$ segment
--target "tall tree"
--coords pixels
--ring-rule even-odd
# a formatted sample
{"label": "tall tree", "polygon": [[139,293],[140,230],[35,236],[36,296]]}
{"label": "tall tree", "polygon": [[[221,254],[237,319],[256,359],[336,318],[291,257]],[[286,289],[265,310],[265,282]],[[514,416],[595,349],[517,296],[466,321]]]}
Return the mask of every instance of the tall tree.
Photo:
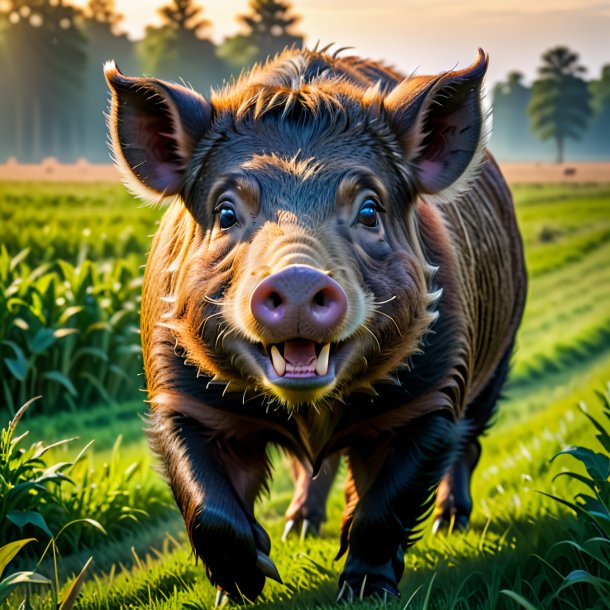
{"label": "tall tree", "polygon": [[60,0],[8,0],[3,11],[5,23],[4,47],[9,56],[9,69],[6,75],[8,86],[3,89],[3,94],[9,97],[9,102],[14,142],[14,154],[21,161],[38,161],[50,155],[67,160],[74,160],[82,146],[83,120],[82,92],[84,71],[87,63],[86,40],[79,26],[80,11]]}
{"label": "tall tree", "polygon": [[589,89],[591,93],[591,104],[593,115],[586,139],[585,140],[586,148],[585,152],[589,154],[594,158],[602,159],[606,159],[610,158],[610,63],[601,67],[601,73],[598,80],[594,80],[589,83]]}
{"label": "tall tree", "polygon": [[86,11],[87,16],[92,22],[104,25],[111,30],[115,30],[123,18],[123,15],[116,11],[116,4],[115,0],[89,0]]}
{"label": "tall tree", "polygon": [[590,94],[587,84],[581,76],[587,71],[579,62],[578,55],[566,47],[560,46],[548,50],[542,57],[542,66],[538,69],[539,79],[534,82],[531,101],[528,108],[532,130],[542,141],[553,140],[556,146],[558,163],[563,162],[565,154],[565,143],[567,139],[579,140],[587,126],[591,115]]}
{"label": "tall tree", "polygon": [[250,0],[250,14],[238,16],[238,21],[244,25],[246,30],[243,34],[239,34],[226,40],[221,50],[221,54],[234,68],[239,69],[265,59],[278,53],[287,47],[300,47],[303,43],[303,37],[295,33],[294,26],[300,21],[300,17],[292,13],[292,7],[290,2],[282,0]]}
{"label": "tall tree", "polygon": [[531,89],[523,83],[523,74],[515,71],[508,74],[506,81],[498,83],[493,90],[493,125],[492,138],[490,144],[495,154],[506,160],[521,159],[532,139],[527,122],[527,109],[531,96]]}
{"label": "tall tree", "polygon": [[138,53],[142,60],[145,71],[160,77],[175,81],[180,78],[193,85],[196,89],[204,91],[212,85],[218,85],[226,75],[227,70],[226,65],[217,55],[215,45],[203,35],[211,23],[202,17],[203,8],[191,0],[173,0],[158,10],[163,20],[161,27],[147,26],[145,38],[138,44]]}

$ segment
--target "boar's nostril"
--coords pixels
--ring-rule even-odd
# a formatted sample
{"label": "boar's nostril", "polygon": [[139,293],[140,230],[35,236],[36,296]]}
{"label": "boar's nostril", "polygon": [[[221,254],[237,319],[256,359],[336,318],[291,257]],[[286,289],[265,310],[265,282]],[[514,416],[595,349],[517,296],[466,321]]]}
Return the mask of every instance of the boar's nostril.
{"label": "boar's nostril", "polygon": [[312,298],[309,310],[312,318],[321,328],[331,329],[339,324],[345,315],[347,310],[347,298],[343,289],[338,283],[330,278],[326,277],[324,283],[324,287],[316,292]]}
{"label": "boar's nostril", "polygon": [[321,307],[324,307],[327,301],[325,291],[323,290],[319,290],[314,296],[313,300],[315,304]]}
{"label": "boar's nostril", "polygon": [[273,291],[266,300],[265,305],[270,309],[277,309],[281,305],[283,301],[281,297],[277,292]]}

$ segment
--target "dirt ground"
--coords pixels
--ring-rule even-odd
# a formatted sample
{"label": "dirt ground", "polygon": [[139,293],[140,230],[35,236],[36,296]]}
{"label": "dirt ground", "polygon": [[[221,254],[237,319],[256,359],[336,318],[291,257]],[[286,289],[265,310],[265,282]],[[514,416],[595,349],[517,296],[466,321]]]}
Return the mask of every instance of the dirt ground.
{"label": "dirt ground", "polygon": [[[509,183],[514,184],[557,183],[610,183],[610,161],[606,162],[579,162],[560,164],[543,162],[535,163],[500,163],[501,167]],[[0,181],[40,181],[105,182],[119,182],[120,178],[113,165],[93,165],[82,159],[74,164],[61,164],[53,159],[48,159],[39,164],[33,165],[21,164],[11,161],[0,165]]]}

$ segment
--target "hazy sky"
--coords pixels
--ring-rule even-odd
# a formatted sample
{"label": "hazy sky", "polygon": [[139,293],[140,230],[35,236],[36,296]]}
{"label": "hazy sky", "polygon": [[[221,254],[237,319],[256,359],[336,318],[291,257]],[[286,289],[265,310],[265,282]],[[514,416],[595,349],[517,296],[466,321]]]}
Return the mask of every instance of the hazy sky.
{"label": "hazy sky", "polygon": [[[505,77],[510,70],[521,70],[530,81],[534,76],[542,51],[559,44],[568,45],[580,54],[582,62],[588,67],[590,77],[598,77],[600,65],[610,62],[610,0],[462,0],[458,2],[442,0],[293,0],[294,11],[302,17],[299,27],[309,45],[314,45],[318,39],[324,44],[333,42],[340,46],[353,46],[356,53],[385,61],[409,73],[416,69],[421,73],[438,71],[469,64],[475,56],[477,47],[482,46],[491,56],[489,79],[492,83]],[[209,0],[200,2],[205,8],[203,15],[212,22],[211,37],[217,41],[240,30],[234,15],[248,12],[248,0]],[[157,22],[156,8],[168,0],[117,0],[117,9],[125,15],[124,28],[132,37],[141,37],[145,24]],[[86,0],[79,0],[76,4],[86,5]]]}

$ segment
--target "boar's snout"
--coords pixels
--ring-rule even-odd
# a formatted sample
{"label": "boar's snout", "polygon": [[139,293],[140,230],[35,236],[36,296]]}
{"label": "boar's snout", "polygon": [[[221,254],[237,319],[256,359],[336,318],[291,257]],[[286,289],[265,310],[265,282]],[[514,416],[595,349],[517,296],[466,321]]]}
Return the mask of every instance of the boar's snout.
{"label": "boar's snout", "polygon": [[308,265],[293,264],[263,279],[256,287],[252,294],[250,304],[252,315],[262,328],[268,341],[277,342],[299,337],[314,341],[329,340],[343,322],[347,311],[347,297],[339,283],[324,273]]}

